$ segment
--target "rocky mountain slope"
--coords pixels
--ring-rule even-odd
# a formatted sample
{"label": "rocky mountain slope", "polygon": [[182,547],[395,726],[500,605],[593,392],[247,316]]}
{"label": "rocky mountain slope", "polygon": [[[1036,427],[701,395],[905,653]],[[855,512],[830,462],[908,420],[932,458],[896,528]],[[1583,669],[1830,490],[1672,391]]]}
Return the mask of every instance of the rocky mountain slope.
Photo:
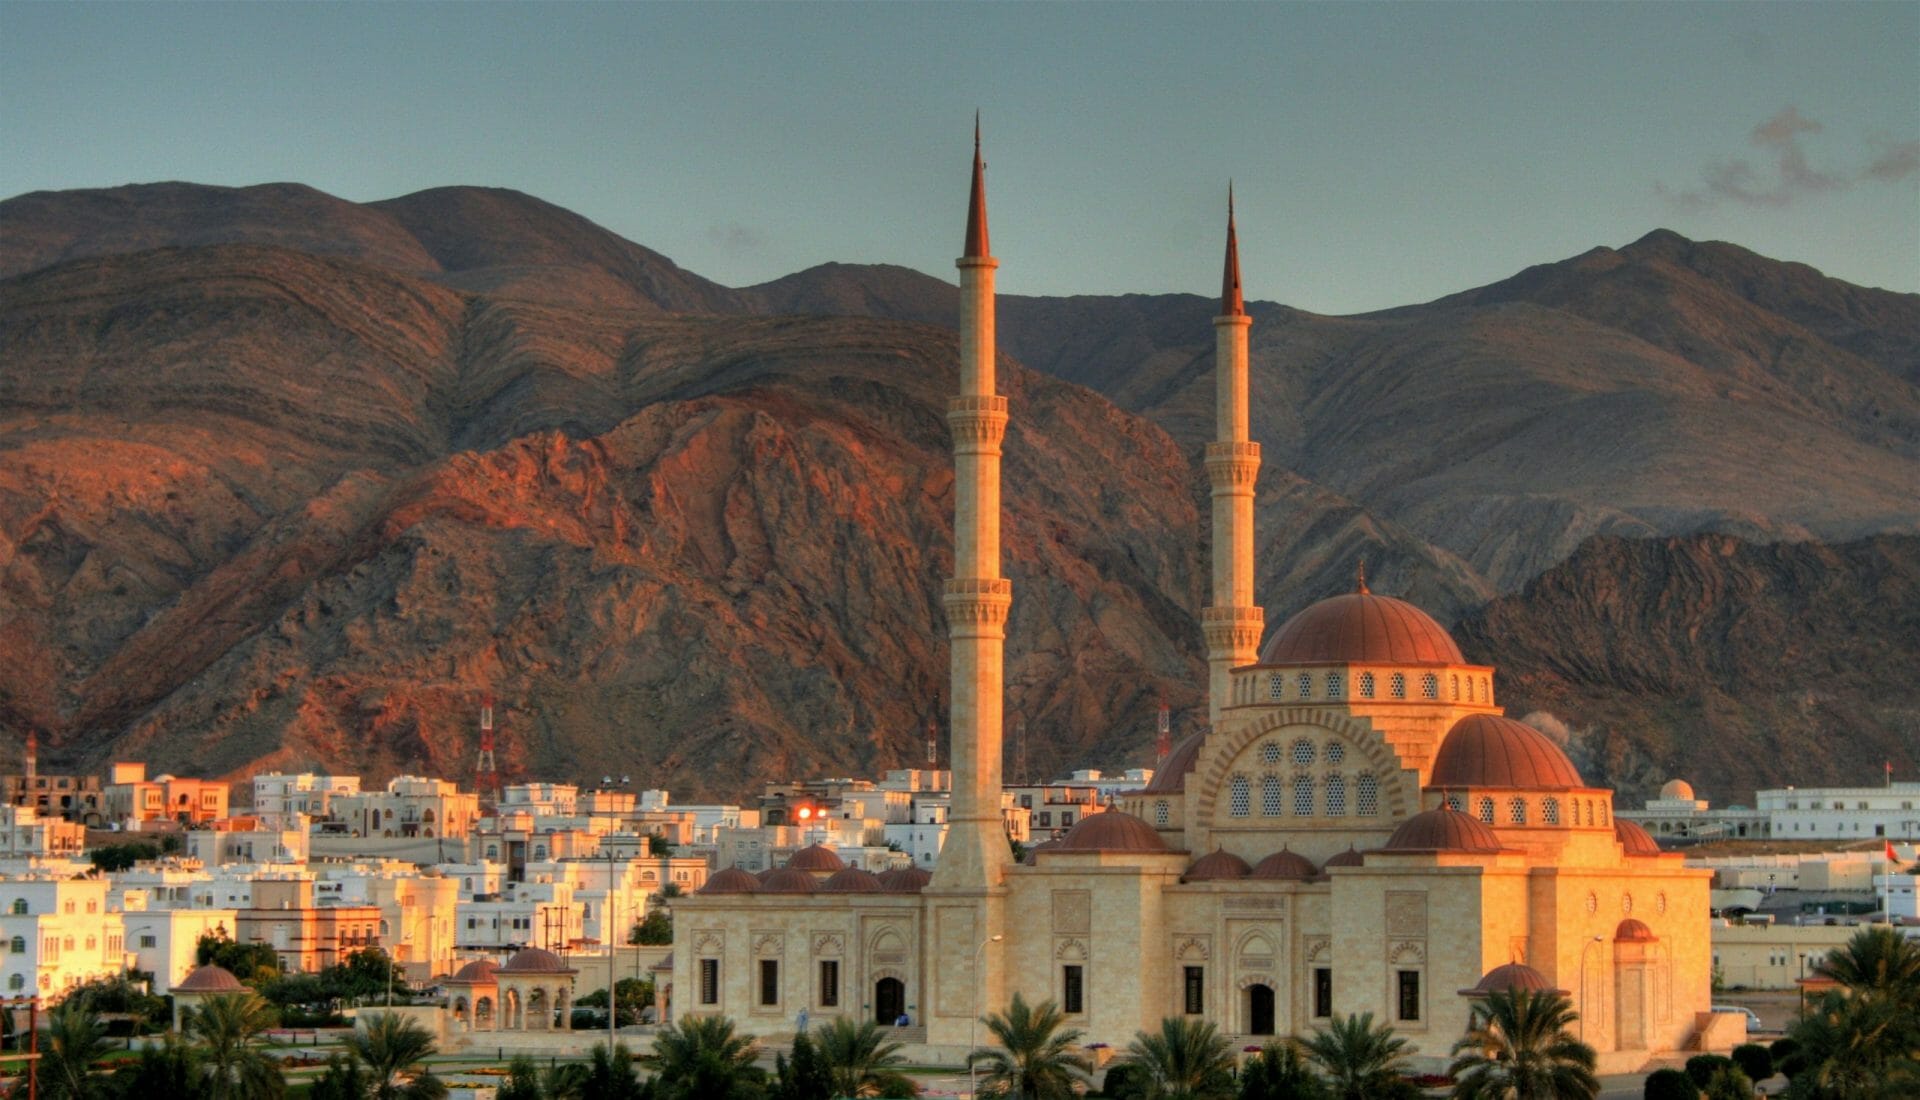
{"label": "rocky mountain slope", "polygon": [[[237,189],[162,184],[17,197],[0,205],[0,726],[39,725],[61,759],[91,763],[122,752],[201,772],[274,764],[464,772],[472,747],[467,714],[482,689],[504,700],[516,763],[546,772],[628,770],[692,793],[733,794],[792,771],[867,771],[918,757],[922,721],[942,711],[945,657],[937,595],[950,524],[944,422],[956,301],[953,285],[900,268],[831,264],[756,287],[725,289],[553,205],[508,191],[451,187],[359,206],[293,184]],[[1761,539],[1840,540],[1920,529],[1920,298],[1854,287],[1735,248],[1656,233],[1429,304],[1341,319],[1255,303],[1255,432],[1267,447],[1259,509],[1260,589],[1270,624],[1346,584],[1363,557],[1376,584],[1471,630],[1469,650],[1515,667],[1507,695],[1590,730],[1587,766],[1633,785],[1685,760],[1697,709],[1633,710],[1607,680],[1541,680],[1533,577],[1623,589],[1624,558],[1575,549],[1598,533],[1601,546],[1686,547],[1701,530]],[[1205,492],[1195,456],[1211,427],[1211,302],[1195,295],[1001,299],[1001,350],[1045,374],[1009,368],[1017,421],[1007,469],[1017,610],[1010,648],[1013,720],[1028,722],[1030,769],[1139,762],[1156,692],[1195,720]],[[1871,592],[1875,574],[1842,553],[1835,590]],[[1712,728],[1744,737],[1777,715],[1756,705]],[[1591,637],[1553,638],[1602,668]],[[1849,715],[1872,705],[1861,683],[1844,692]],[[1708,633],[1708,662],[1739,639]],[[1887,651],[1920,659],[1915,631]]]}

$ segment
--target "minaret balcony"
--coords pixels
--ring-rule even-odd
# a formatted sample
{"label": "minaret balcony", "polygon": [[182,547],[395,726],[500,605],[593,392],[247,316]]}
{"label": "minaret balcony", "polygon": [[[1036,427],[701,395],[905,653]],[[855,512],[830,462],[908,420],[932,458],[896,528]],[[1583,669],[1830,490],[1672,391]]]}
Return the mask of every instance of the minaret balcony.
{"label": "minaret balcony", "polygon": [[1205,449],[1205,464],[1211,483],[1216,487],[1251,488],[1259,471],[1261,451],[1259,443],[1248,441],[1207,442]]}
{"label": "minaret balcony", "polygon": [[955,444],[996,445],[1003,439],[1008,418],[1008,403],[1005,397],[989,394],[967,394],[949,398],[947,417]]}

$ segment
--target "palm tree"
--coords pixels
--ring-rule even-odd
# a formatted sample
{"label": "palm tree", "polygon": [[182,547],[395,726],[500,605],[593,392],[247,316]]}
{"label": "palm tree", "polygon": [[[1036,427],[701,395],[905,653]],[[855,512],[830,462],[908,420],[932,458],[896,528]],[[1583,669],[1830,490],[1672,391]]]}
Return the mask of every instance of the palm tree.
{"label": "palm tree", "polygon": [[1596,1061],[1594,1050],[1571,1034],[1567,1028],[1578,1018],[1566,996],[1558,991],[1513,990],[1493,993],[1474,1007],[1468,1032],[1451,1048],[1456,1057],[1448,1072],[1457,1079],[1452,1095],[1457,1100],[1589,1100],[1601,1090],[1594,1072]]}
{"label": "palm tree", "polygon": [[1387,1024],[1374,1025],[1372,1012],[1334,1018],[1327,1029],[1317,1033],[1304,1042],[1310,1058],[1324,1071],[1336,1100],[1396,1100],[1401,1097],[1419,1097],[1419,1090],[1402,1075],[1409,1056],[1407,1040],[1396,1037]]}
{"label": "palm tree", "polygon": [[93,1064],[97,1059],[115,1048],[105,1037],[105,1030],[97,1016],[77,1000],[62,1003],[49,1014],[47,1031],[38,1070],[39,1095],[54,1100],[92,1100],[106,1095],[105,1082],[93,1076]]}
{"label": "palm tree", "polygon": [[753,1063],[756,1055],[753,1035],[736,1035],[734,1022],[726,1017],[688,1017],[667,1026],[655,1036],[654,1051],[658,1063],[656,1081],[661,1087],[660,1100],[726,1100],[755,1094],[764,1075]]}
{"label": "palm tree", "polygon": [[1066,1100],[1074,1095],[1074,1084],[1089,1079],[1092,1067],[1085,1058],[1067,1052],[1083,1034],[1077,1029],[1064,1028],[1064,1017],[1052,999],[1030,1007],[1018,992],[1005,1014],[991,1014],[981,1020],[1000,1047],[978,1049],[968,1054],[968,1068],[979,1066],[987,1071],[980,1083],[984,1094],[1014,1100]]}
{"label": "palm tree", "polygon": [[209,998],[193,1014],[187,1029],[202,1049],[201,1079],[203,1096],[210,1100],[255,1100],[280,1096],[285,1090],[284,1076],[278,1062],[252,1046],[253,1041],[274,1023],[273,1009],[258,995],[249,991]]}
{"label": "palm tree", "polygon": [[[640,1100],[642,1088],[637,1079],[632,1052],[623,1044],[614,1044],[610,1051],[607,1045],[595,1045],[580,1080],[582,1095],[599,1100]],[[560,1100],[550,1095],[548,1100]]]}
{"label": "palm tree", "polygon": [[120,1069],[113,1075],[114,1094],[123,1097],[162,1097],[189,1096],[195,1092],[199,1069],[198,1052],[170,1031],[161,1036],[159,1044],[143,1047],[137,1061]]}
{"label": "palm tree", "polygon": [[902,1043],[885,1041],[876,1023],[870,1020],[857,1023],[847,1017],[838,1017],[816,1029],[813,1042],[824,1065],[835,1097],[895,1097],[917,1095],[917,1086],[896,1069],[906,1061],[899,1053]]}
{"label": "palm tree", "polygon": [[1886,998],[1832,991],[1824,995],[1792,1029],[1792,1037],[1799,1045],[1795,1058],[1803,1067],[1792,1076],[1792,1094],[1812,1100],[1875,1100],[1920,1094],[1920,1059],[1911,1039],[1912,1016]]}
{"label": "palm tree", "polygon": [[1886,997],[1906,1006],[1920,1003],[1920,947],[1890,927],[1866,928],[1852,936],[1846,945],[1832,952],[1814,968],[1818,974],[1837,981],[1855,995],[1865,994]]}
{"label": "palm tree", "polygon": [[1158,1034],[1138,1032],[1124,1055],[1126,1063],[1137,1068],[1132,1080],[1142,1083],[1144,1100],[1225,1100],[1234,1096],[1234,1060],[1228,1040],[1219,1034],[1213,1023],[1181,1017],[1163,1018]]}
{"label": "palm tree", "polygon": [[419,1023],[396,1013],[387,1012],[370,1015],[363,1029],[356,1030],[348,1039],[348,1050],[366,1065],[372,1078],[371,1100],[429,1100],[447,1095],[447,1087],[429,1071],[414,1069],[437,1051],[433,1036]]}
{"label": "palm tree", "polygon": [[1308,1065],[1298,1040],[1289,1039],[1278,1043],[1270,1043],[1241,1069],[1239,1100],[1324,1100],[1329,1095],[1327,1087]]}

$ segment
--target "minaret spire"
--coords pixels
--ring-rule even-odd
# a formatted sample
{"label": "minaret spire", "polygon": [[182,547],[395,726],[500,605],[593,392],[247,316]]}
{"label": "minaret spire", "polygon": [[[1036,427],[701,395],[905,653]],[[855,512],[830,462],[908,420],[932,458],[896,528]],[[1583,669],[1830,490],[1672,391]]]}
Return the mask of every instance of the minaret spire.
{"label": "minaret spire", "polygon": [[988,252],[984,173],[976,115],[975,151],[964,255],[956,261],[960,279],[959,391],[949,402],[948,419],[954,451],[954,574],[943,591],[950,644],[950,759],[952,786],[947,835],[927,893],[933,956],[957,966],[963,958],[975,967],[962,979],[951,969],[939,978],[928,1010],[929,1041],[937,1045],[964,1043],[975,1015],[974,1003],[1001,1004],[1006,973],[1000,948],[1005,924],[1005,871],[1012,858],[1001,811],[1004,702],[1004,638],[1012,594],[1010,582],[1001,575],[1001,446],[1008,418],[1006,398],[996,394],[994,278],[998,263]]}
{"label": "minaret spire", "polygon": [[984,176],[985,165],[981,151],[979,114],[976,110],[972,185],[963,253],[965,259],[990,257],[990,252]]}
{"label": "minaret spire", "polygon": [[1221,316],[1245,315],[1234,216],[1233,188],[1230,181],[1228,197],[1228,215],[1227,238],[1224,267]]}
{"label": "minaret spire", "polygon": [[1202,609],[1203,632],[1209,649],[1209,717],[1217,728],[1229,699],[1230,669],[1255,662],[1264,620],[1263,610],[1253,602],[1253,500],[1260,459],[1260,445],[1250,440],[1248,383],[1250,317],[1245,310],[1240,278],[1232,189],[1230,182],[1221,312],[1213,321],[1216,332],[1216,440],[1206,446],[1206,465],[1212,490],[1213,568],[1212,604]]}

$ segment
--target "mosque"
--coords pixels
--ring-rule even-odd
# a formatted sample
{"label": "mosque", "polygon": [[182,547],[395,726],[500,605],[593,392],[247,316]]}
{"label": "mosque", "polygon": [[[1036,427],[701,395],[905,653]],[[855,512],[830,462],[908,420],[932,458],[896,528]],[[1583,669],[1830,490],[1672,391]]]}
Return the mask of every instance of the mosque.
{"label": "mosque", "polygon": [[1217,434],[1204,453],[1212,491],[1212,603],[1201,612],[1209,662],[1209,728],[1177,745],[1149,785],[1014,863],[1001,821],[1003,646],[1012,585],[1000,575],[1000,449],[1009,407],[995,391],[995,261],[990,252],[978,133],[961,273],[960,385],[948,408],[956,471],[955,574],[944,586],[951,645],[952,801],[948,837],[933,873],[909,868],[875,876],[816,846],[762,879],[734,867],[676,904],[672,1014],[731,1016],[746,1033],[785,1037],[803,1012],[814,1023],[841,1014],[898,1026],[917,1057],[958,1060],[978,1039],[978,1015],[1003,1009],[1014,994],[1056,1001],[1087,1042],[1120,1048],[1170,1015],[1207,1018],[1240,1045],[1311,1030],[1338,1015],[1368,1012],[1417,1046],[1423,1065],[1439,1064],[1467,1026],[1474,996],[1513,986],[1567,991],[1604,1072],[1628,1072],[1667,1052],[1731,1046],[1736,1021],[1710,1011],[1709,871],[1687,869],[1638,826],[1614,816],[1611,791],[1589,785],[1550,738],[1500,713],[1491,667],[1470,663],[1442,626],[1411,604],[1357,587],[1302,610],[1260,646],[1265,617],[1253,597],[1253,503],[1261,450],[1248,428],[1248,331],[1230,200],[1223,289],[1216,329]]}

